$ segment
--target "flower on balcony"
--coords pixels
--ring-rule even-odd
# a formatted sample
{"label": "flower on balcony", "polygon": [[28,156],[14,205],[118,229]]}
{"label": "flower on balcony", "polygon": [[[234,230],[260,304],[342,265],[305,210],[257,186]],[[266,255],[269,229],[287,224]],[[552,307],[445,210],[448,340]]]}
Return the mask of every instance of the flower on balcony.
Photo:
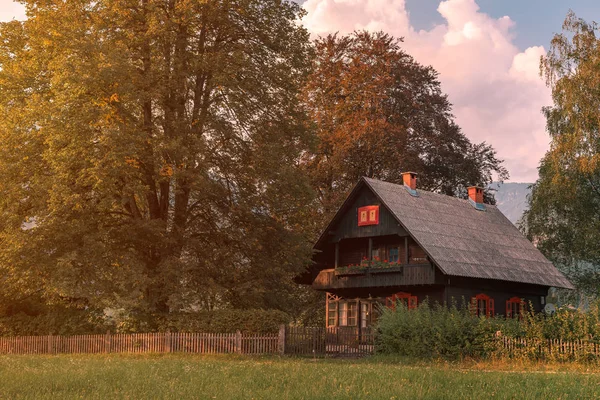
{"label": "flower on balcony", "polygon": [[338,267],[338,271],[342,271],[346,272],[351,271],[356,271],[362,269],[366,269],[371,268],[376,269],[380,269],[396,267],[401,265],[400,261],[394,262],[390,262],[386,259],[382,261],[379,257],[375,257],[371,260],[364,258],[361,260],[360,264],[350,264],[346,266],[342,267]]}

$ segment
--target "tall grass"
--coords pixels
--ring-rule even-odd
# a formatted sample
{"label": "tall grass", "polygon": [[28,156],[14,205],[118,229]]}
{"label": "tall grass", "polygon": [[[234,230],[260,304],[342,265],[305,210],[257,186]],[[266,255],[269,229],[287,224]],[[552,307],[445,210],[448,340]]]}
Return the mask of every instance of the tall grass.
{"label": "tall grass", "polygon": [[466,370],[459,364],[416,363],[410,360],[380,358],[357,360],[318,360],[286,358],[210,357],[183,355],[155,356],[131,356],[119,355],[97,356],[0,356],[0,398],[16,399],[202,399],[461,399],[501,398],[506,399],[579,399],[596,397],[600,381],[600,375],[570,371],[562,373],[527,373],[491,371],[483,364]]}

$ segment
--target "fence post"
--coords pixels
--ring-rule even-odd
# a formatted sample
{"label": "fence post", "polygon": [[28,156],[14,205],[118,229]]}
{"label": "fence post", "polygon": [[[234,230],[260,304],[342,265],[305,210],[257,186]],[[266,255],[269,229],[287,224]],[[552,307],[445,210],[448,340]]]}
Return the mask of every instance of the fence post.
{"label": "fence post", "polygon": [[235,339],[236,338],[235,344],[236,342],[236,353],[241,354],[242,352],[242,334],[240,330],[237,330],[236,333]]}
{"label": "fence post", "polygon": [[285,345],[286,329],[286,325],[280,325],[278,341],[278,348],[280,356],[285,354]]}

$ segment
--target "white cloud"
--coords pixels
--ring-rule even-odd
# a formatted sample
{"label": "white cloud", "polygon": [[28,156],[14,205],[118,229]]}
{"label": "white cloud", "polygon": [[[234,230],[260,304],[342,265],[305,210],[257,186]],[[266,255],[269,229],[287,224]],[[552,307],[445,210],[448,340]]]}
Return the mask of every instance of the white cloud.
{"label": "white cloud", "polygon": [[440,74],[443,89],[453,104],[457,122],[469,138],[475,142],[486,141],[495,147],[509,170],[512,181],[534,181],[537,177],[537,164],[548,148],[549,139],[545,131],[545,121],[540,108],[551,103],[550,92],[539,76],[539,58],[546,52],[542,46],[531,47],[522,52],[513,43],[514,36],[511,30],[515,23],[507,16],[496,19],[480,11],[475,0],[448,0],[440,2],[438,10],[446,22],[430,29],[417,31],[410,25],[410,16],[406,9],[404,0],[308,0],[303,4],[308,13],[304,19],[305,26],[314,34],[324,34],[332,32],[348,33],[356,29],[381,30],[405,38],[404,47],[420,63],[433,66]]}
{"label": "white cloud", "polygon": [[15,2],[11,0],[0,0],[0,22],[5,22],[13,20],[13,19],[22,20],[26,18],[25,13],[25,9],[23,5],[19,3]]}

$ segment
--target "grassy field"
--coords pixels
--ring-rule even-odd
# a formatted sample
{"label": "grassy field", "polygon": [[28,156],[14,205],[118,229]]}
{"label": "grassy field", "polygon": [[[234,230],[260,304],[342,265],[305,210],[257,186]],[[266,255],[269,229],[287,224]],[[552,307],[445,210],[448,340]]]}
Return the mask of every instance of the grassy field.
{"label": "grassy field", "polygon": [[418,363],[386,358],[374,358],[363,360],[323,360],[280,358],[247,358],[228,356],[215,357],[184,355],[136,356],[132,355],[84,356],[0,356],[0,398],[71,399],[147,398],[250,399],[484,399],[492,398],[509,399],[575,399],[600,398],[600,373],[575,366],[550,366],[464,363],[458,364],[432,363]]}

